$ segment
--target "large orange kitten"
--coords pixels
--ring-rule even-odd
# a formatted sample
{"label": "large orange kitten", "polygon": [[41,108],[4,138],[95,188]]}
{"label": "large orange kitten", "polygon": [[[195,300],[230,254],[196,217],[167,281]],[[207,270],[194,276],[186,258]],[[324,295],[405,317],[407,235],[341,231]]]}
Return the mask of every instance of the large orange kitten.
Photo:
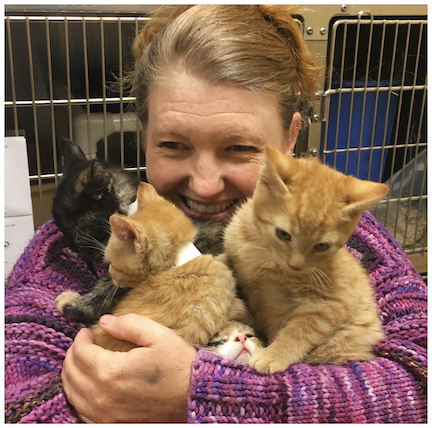
{"label": "large orange kitten", "polygon": [[[149,184],[141,183],[138,189],[138,211],[129,217],[114,213],[110,218],[112,233],[105,251],[105,256],[112,279],[118,287],[134,287],[120,302],[113,311],[114,316],[133,313],[148,317],[172,329],[189,343],[196,345],[206,345],[211,337],[224,327],[230,319],[242,318],[244,307],[243,303],[235,297],[235,282],[229,269],[220,261],[209,255],[200,255],[179,266],[175,266],[179,251],[186,244],[193,241],[196,231],[190,219],[172,203],[159,196],[154,188]],[[127,351],[137,345],[116,339],[103,332],[98,323],[92,327],[96,344],[112,350]]]}
{"label": "large orange kitten", "polygon": [[257,349],[248,364],[260,373],[272,373],[285,370],[292,364],[302,362],[312,364],[334,363],[343,364],[351,360],[367,360],[373,358],[372,348],[384,337],[376,310],[373,290],[361,265],[344,246],[365,210],[388,192],[387,185],[360,180],[340,173],[313,159],[295,159],[287,157],[272,147],[268,147],[266,159],[254,195],[239,209],[226,230],[225,245],[227,260],[248,300],[252,314],[255,318],[254,329],[267,337],[269,346],[263,349]]}

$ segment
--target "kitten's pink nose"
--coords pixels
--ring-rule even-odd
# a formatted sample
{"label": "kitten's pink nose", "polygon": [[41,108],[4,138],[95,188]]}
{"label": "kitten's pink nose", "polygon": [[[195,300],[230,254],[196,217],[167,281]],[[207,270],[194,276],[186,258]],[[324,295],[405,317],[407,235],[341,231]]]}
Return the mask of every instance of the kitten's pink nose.
{"label": "kitten's pink nose", "polygon": [[243,345],[247,339],[245,334],[239,334],[235,339],[236,342],[241,342]]}
{"label": "kitten's pink nose", "polygon": [[289,268],[290,266],[291,270],[295,271],[299,271],[303,268],[301,267],[300,267],[293,265],[289,264]]}

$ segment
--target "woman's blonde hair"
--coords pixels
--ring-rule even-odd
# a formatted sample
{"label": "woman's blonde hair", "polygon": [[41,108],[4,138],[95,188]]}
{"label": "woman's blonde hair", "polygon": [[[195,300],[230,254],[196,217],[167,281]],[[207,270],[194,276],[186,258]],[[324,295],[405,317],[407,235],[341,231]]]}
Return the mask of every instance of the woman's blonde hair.
{"label": "woman's blonde hair", "polygon": [[292,117],[300,100],[314,97],[317,81],[317,69],[307,48],[300,30],[292,15],[295,10],[289,6],[205,5],[194,6],[161,6],[142,28],[134,41],[135,68],[132,77],[132,93],[136,98],[135,108],[145,129],[148,121],[148,99],[150,87],[172,77],[172,73],[183,71],[206,81],[210,84],[232,85],[249,90],[275,95],[279,103],[281,116],[285,129],[289,129]]}

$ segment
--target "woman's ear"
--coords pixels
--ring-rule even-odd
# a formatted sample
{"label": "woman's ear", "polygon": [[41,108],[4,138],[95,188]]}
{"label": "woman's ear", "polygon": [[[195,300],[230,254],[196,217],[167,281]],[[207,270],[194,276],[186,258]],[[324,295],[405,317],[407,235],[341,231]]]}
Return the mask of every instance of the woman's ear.
{"label": "woman's ear", "polygon": [[286,135],[285,144],[283,153],[287,156],[291,157],[293,155],[294,149],[300,129],[302,120],[300,112],[295,112],[293,115],[290,128]]}

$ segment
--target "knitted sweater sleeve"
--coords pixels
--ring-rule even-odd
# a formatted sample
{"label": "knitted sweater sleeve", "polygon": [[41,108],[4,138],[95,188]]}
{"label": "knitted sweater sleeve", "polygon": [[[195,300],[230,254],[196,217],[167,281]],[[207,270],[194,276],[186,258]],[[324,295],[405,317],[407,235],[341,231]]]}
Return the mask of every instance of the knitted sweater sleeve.
{"label": "knitted sweater sleeve", "polygon": [[379,222],[366,212],[346,246],[366,268],[375,291],[377,306],[386,336],[375,348],[376,359],[365,362],[351,362],[345,366],[327,365],[311,366],[304,364],[296,364],[289,367],[287,371],[269,376],[259,375],[253,370],[200,349],[192,368],[188,421],[192,423],[211,422],[251,423],[256,422],[325,423],[331,422],[352,423],[420,423],[426,421],[426,381],[427,359],[426,347],[427,307],[427,287],[399,245]]}
{"label": "knitted sweater sleeve", "polygon": [[[376,291],[377,303],[387,336],[376,348],[378,359],[362,363],[353,362],[345,366],[321,366],[293,365],[286,372],[268,376],[257,375],[253,370],[200,350],[192,368],[191,389],[189,400],[189,422],[290,422],[425,422],[426,342],[426,287],[399,246],[380,224],[369,215],[365,215],[349,242],[349,247],[366,267]],[[62,291],[69,290],[86,293],[105,272],[99,270],[96,278],[80,258],[67,247],[62,234],[51,219],[39,229],[16,264],[7,281],[5,293],[5,420],[9,423],[73,423],[78,421],[61,388],[61,373],[64,357],[76,334],[83,325],[66,320],[55,308],[54,300]]]}
{"label": "knitted sweater sleeve", "polygon": [[[62,291],[71,290],[86,294],[97,279],[80,258],[67,247],[62,234],[51,219],[38,230],[17,262],[8,278],[5,293],[5,422],[10,423],[73,423],[78,421],[68,403],[61,387],[61,371],[66,352],[71,345],[76,334],[83,325],[66,320],[55,308],[54,300]],[[103,276],[103,271],[98,271],[98,277]]]}

